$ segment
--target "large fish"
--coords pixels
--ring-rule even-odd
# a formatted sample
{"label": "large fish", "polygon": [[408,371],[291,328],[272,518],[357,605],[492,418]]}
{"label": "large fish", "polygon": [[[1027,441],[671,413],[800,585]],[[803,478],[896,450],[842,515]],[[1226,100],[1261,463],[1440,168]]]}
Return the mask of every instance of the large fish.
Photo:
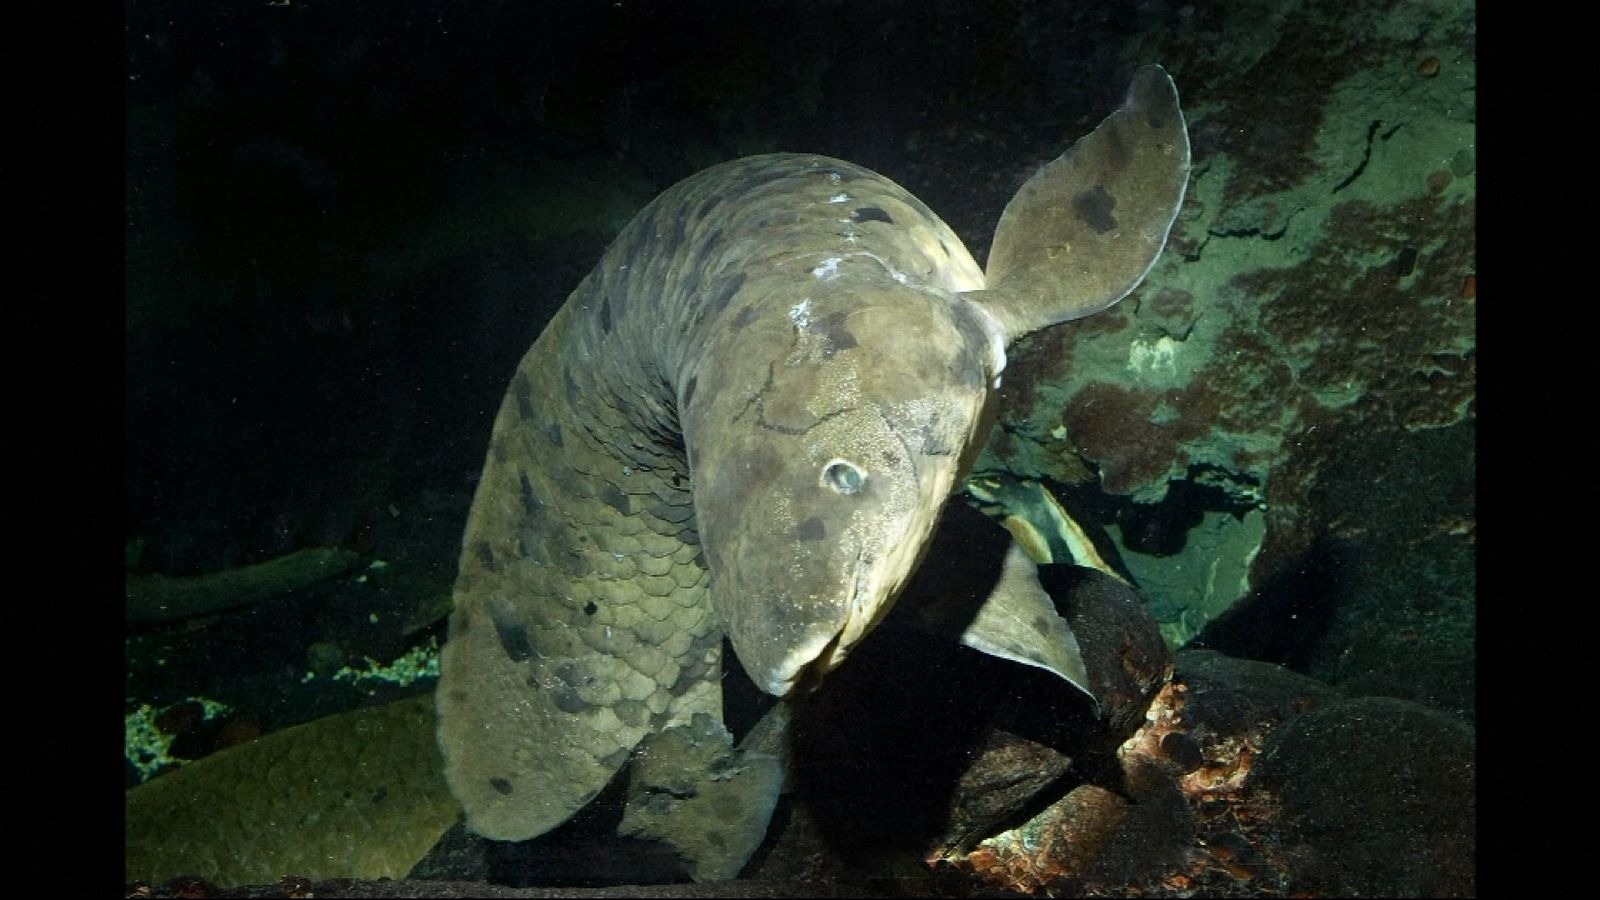
{"label": "large fish", "polygon": [[768,154],[712,166],[663,192],[633,219],[523,357],[497,415],[487,460],[466,527],[437,703],[447,778],[475,832],[499,840],[529,839],[562,823],[603,789],[643,738],[706,713],[720,720],[720,646],[725,633],[744,668],[762,689],[779,697],[805,690],[841,662],[890,608],[918,561],[945,501],[980,446],[982,414],[999,384],[1007,345],[1028,332],[1094,313],[1125,297],[1154,265],[1183,198],[1190,163],[1186,130],[1173,83],[1161,67],[1139,70],[1120,109],[1026,182],[1002,214],[985,272],[940,218],[895,182],[855,164],[814,155]]}

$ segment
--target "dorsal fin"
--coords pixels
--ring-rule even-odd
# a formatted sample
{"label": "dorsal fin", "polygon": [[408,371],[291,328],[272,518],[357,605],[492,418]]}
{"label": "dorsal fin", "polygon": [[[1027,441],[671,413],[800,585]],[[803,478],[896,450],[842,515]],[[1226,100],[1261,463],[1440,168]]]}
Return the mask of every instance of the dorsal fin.
{"label": "dorsal fin", "polygon": [[1099,312],[1121,299],[1142,281],[1158,257],[1184,197],[1190,162],[1188,137],[1175,86],[1163,67],[1152,65],[1139,69],[1120,108],[1056,159],[1042,166],[1009,202],[998,225],[986,268],[989,289],[968,295],[995,314],[1009,342],[1037,329]]}

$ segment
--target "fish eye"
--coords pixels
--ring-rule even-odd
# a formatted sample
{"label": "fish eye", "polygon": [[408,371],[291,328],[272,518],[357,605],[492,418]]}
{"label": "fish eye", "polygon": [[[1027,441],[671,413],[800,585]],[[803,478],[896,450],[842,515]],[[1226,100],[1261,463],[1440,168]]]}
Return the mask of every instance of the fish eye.
{"label": "fish eye", "polygon": [[840,494],[854,494],[861,490],[867,477],[865,472],[850,462],[840,459],[835,459],[827,464],[822,471],[822,483]]}

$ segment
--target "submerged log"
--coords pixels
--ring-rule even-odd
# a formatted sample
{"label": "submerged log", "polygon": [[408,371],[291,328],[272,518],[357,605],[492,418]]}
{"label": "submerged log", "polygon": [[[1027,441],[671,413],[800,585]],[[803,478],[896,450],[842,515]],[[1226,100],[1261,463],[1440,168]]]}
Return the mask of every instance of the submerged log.
{"label": "submerged log", "polygon": [[360,563],[360,555],[347,549],[318,547],[305,549],[256,564],[193,577],[171,577],[158,574],[128,575],[125,580],[125,616],[127,622],[170,621],[217,613],[303,588],[346,572]]}

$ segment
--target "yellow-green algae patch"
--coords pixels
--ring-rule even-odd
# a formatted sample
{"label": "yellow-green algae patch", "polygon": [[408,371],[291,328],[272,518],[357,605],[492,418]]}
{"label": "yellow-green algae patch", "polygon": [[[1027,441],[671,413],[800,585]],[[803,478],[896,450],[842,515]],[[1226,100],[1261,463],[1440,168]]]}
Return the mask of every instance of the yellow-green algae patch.
{"label": "yellow-green algae patch", "polygon": [[126,792],[126,878],[158,883],[180,875],[198,876],[223,887],[268,883],[290,874],[313,879],[403,877],[460,816],[459,806],[446,788],[434,735],[433,696],[429,694],[302,724],[214,754]]}
{"label": "yellow-green algae patch", "polygon": [[[192,760],[171,755],[171,746],[175,736],[164,733],[157,724],[157,718],[172,705],[159,709],[148,704],[144,704],[125,716],[125,758],[139,772],[141,781],[147,780],[164,767],[188,764]],[[191,696],[181,702],[199,704],[204,719],[208,720],[231,711],[226,704],[205,698]]]}
{"label": "yellow-green algae patch", "polygon": [[[439,647],[436,639],[431,637],[425,643],[413,648],[386,666],[369,657],[363,657],[365,667],[358,669],[345,665],[331,675],[332,681],[348,681],[359,687],[365,687],[380,683],[394,684],[404,687],[425,679],[437,679],[439,672]],[[302,683],[310,682],[317,677],[315,671],[308,671],[301,678]]]}

